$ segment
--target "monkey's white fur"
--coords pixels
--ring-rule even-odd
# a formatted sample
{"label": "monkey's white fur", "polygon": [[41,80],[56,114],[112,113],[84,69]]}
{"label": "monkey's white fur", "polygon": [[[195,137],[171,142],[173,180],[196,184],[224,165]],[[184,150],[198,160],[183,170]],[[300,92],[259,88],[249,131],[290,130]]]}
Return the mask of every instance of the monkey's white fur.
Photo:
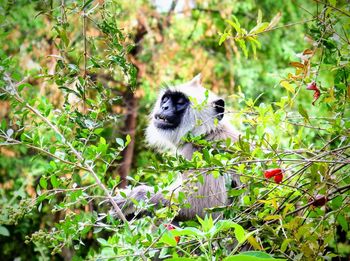
{"label": "monkey's white fur", "polygon": [[[179,127],[173,130],[162,130],[155,127],[154,121],[155,115],[161,105],[161,99],[166,90],[162,91],[154,107],[153,113],[150,116],[150,123],[146,132],[146,137],[149,144],[161,151],[168,150],[179,153],[190,160],[193,154],[197,149],[193,144],[182,142],[182,138],[191,133],[196,136],[203,134],[208,141],[223,140],[230,137],[233,142],[237,140],[238,136],[225,117],[217,122],[217,113],[213,103],[221,98],[204,88],[201,84],[201,76],[199,74],[189,82],[169,88],[167,90],[180,92],[186,95],[190,100],[190,105],[185,112]],[[225,184],[225,179],[222,175],[215,179],[211,174],[203,174],[204,178],[204,183],[192,183],[188,182],[188,175],[194,172],[186,172],[179,175],[177,179],[168,187],[163,191],[169,191],[169,193],[176,196],[179,191],[183,191],[187,197],[187,201],[192,206],[189,208],[182,208],[177,217],[180,220],[187,220],[195,218],[197,215],[201,217],[205,216],[205,209],[225,205],[227,202],[227,194]],[[151,194],[150,203],[157,205],[165,205],[169,204],[169,197],[164,197],[161,191],[155,194],[152,187],[142,185],[129,190],[124,191],[127,196],[139,200],[147,200],[147,193]],[[115,199],[119,205],[124,207],[124,211],[128,214],[135,212],[136,210],[133,204],[124,199],[119,196]],[[192,190],[196,186],[198,191]],[[212,214],[214,217],[219,215]]]}
{"label": "monkey's white fur", "polygon": [[[236,139],[237,138],[231,125],[227,121],[225,116],[219,123],[215,122],[215,118],[213,102],[219,99],[218,96],[204,88],[201,84],[201,75],[199,74],[190,81],[186,83],[168,88],[167,90],[181,92],[191,99],[191,109],[187,109],[186,116],[181,123],[181,128],[177,128],[174,130],[161,130],[155,127],[154,122],[154,116],[161,103],[161,99],[166,90],[164,90],[160,93],[155,105],[153,112],[150,116],[150,123],[146,131],[146,139],[150,145],[162,151],[166,150],[166,149],[175,151],[179,149],[178,146],[181,142],[181,139],[187,135],[190,131],[195,136],[213,133],[214,130],[221,130],[223,137],[219,137],[222,139],[226,139],[225,134],[229,137]],[[216,139],[212,134],[211,140]],[[184,155],[187,159],[191,158]]]}

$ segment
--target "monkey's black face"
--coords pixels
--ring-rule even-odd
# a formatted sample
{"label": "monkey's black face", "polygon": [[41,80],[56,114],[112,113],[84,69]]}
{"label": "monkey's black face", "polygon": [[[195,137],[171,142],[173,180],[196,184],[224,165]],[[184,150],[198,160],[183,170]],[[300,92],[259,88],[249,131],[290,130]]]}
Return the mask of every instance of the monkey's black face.
{"label": "monkey's black face", "polygon": [[166,91],[161,100],[160,108],[154,116],[154,123],[157,128],[165,130],[171,130],[176,128],[180,125],[182,118],[190,103],[189,99],[181,92],[174,92],[169,90]]}
{"label": "monkey's black face", "polygon": [[224,100],[220,99],[217,100],[213,102],[213,103],[215,110],[217,114],[216,117],[218,120],[222,120],[222,119],[224,116],[225,107],[225,103]]}

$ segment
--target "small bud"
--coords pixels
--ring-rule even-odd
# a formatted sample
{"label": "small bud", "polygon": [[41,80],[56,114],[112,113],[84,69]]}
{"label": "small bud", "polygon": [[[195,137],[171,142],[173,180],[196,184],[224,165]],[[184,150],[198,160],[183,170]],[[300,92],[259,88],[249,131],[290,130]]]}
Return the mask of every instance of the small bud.
{"label": "small bud", "polygon": [[328,202],[328,198],[326,196],[322,195],[316,195],[312,202],[312,206],[317,207],[319,207],[323,206]]}

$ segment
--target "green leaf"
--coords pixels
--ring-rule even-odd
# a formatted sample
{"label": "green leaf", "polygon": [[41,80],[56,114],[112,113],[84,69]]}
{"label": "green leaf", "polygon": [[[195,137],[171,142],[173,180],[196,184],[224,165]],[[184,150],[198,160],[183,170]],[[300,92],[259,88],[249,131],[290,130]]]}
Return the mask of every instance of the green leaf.
{"label": "green leaf", "polygon": [[228,195],[232,197],[236,197],[241,195],[246,192],[246,189],[232,189],[228,191]]}
{"label": "green leaf", "polygon": [[28,83],[25,83],[18,85],[17,90],[18,88],[18,92],[20,92],[26,87],[31,87],[32,85]]}
{"label": "green leaf", "polygon": [[228,33],[224,33],[220,36],[219,43],[220,47],[221,45],[227,38],[228,37],[231,35]]}
{"label": "green leaf", "polygon": [[63,31],[60,31],[60,37],[63,42],[66,48],[67,46],[68,48],[69,43],[69,39],[66,31],[65,30],[61,30]]}
{"label": "green leaf", "polygon": [[233,27],[236,31],[238,33],[242,32],[241,31],[240,24],[238,23],[236,23],[232,21],[227,19],[226,21],[225,19],[226,23],[227,23]]}
{"label": "green leaf", "polygon": [[332,209],[336,210],[336,209],[340,208],[343,204],[344,199],[343,198],[342,196],[339,196],[335,197],[335,198],[331,200],[331,203]]}
{"label": "green leaf", "polygon": [[193,227],[187,227],[183,229],[181,229],[177,228],[176,230],[172,230],[172,234],[175,236],[189,236],[200,237],[198,238],[204,237],[204,233],[198,229]]}
{"label": "green leaf", "polygon": [[4,118],[1,122],[1,129],[3,130],[7,129],[7,123],[5,119]]}
{"label": "green leaf", "polygon": [[166,231],[162,236],[159,241],[159,242],[164,243],[171,246],[176,246],[177,244],[177,243],[174,236],[168,231]]}
{"label": "green leaf", "polygon": [[102,245],[108,245],[108,243],[105,239],[101,238],[97,238],[97,241]]}
{"label": "green leaf", "polygon": [[277,259],[269,257],[263,257],[253,256],[248,254],[242,253],[237,255],[226,257],[228,258],[222,259],[225,261],[283,261],[287,259]]}
{"label": "green leaf", "polygon": [[263,258],[274,258],[269,254],[264,252],[258,251],[247,251],[241,254],[244,254],[242,255],[253,256]]}
{"label": "green leaf", "polygon": [[257,51],[256,45],[254,41],[250,41],[250,44],[252,48],[253,54],[254,59],[257,59],[256,53],[257,53],[256,49]]}
{"label": "green leaf", "polygon": [[5,227],[4,226],[0,226],[0,235],[5,236],[10,236],[9,230]]}
{"label": "green leaf", "polygon": [[115,141],[116,139],[116,143],[122,147],[124,147],[124,140],[120,138],[116,138]]}
{"label": "green leaf", "polygon": [[249,196],[247,195],[246,194],[243,198],[243,203],[248,206],[249,205],[251,204],[251,200]]}
{"label": "green leaf", "polygon": [[348,230],[348,227],[349,225],[346,219],[343,215],[338,215],[337,217],[337,221],[345,232],[349,231]]}
{"label": "green leaf", "polygon": [[42,188],[46,189],[47,187],[47,182],[46,178],[42,177],[41,176],[39,183]]}
{"label": "green leaf", "polygon": [[211,156],[208,149],[204,148],[202,151],[203,157],[205,161],[210,162],[210,158]]}
{"label": "green leaf", "polygon": [[283,252],[285,252],[287,248],[289,243],[293,241],[294,240],[286,238],[283,242],[281,246],[281,252],[285,253]]}
{"label": "green leaf", "polygon": [[100,144],[101,144],[105,145],[106,143],[106,142],[105,138],[101,137],[100,138]]}
{"label": "green leaf", "polygon": [[235,39],[235,40],[239,45],[241,48],[243,52],[245,57],[247,58],[248,56],[248,51],[244,40],[240,39]]}
{"label": "green leaf", "polygon": [[229,229],[234,228],[234,232],[235,236],[239,243],[242,243],[246,241],[246,234],[244,228],[238,224],[230,220],[219,220],[215,225],[214,230],[213,228],[211,232],[213,236],[218,233]]}
{"label": "green leaf", "polygon": [[279,215],[269,215],[265,217],[264,220],[264,221],[275,220],[281,219],[283,218]]}
{"label": "green leaf", "polygon": [[261,48],[261,44],[258,40],[257,38],[256,40],[256,36],[251,36],[246,38],[250,41],[250,43],[254,42],[259,49]]}
{"label": "green leaf", "polygon": [[178,201],[181,203],[183,203],[186,198],[186,196],[184,192],[180,191],[178,194]]}
{"label": "green leaf", "polygon": [[98,128],[94,130],[94,134],[98,135],[102,133],[104,129],[102,128]]}
{"label": "green leaf", "polygon": [[216,170],[212,171],[211,174],[212,174],[214,178],[218,178],[220,176],[220,172]]}
{"label": "green leaf", "polygon": [[126,136],[126,141],[125,146],[126,146],[131,142],[131,138],[129,134]]}
{"label": "green leaf", "polygon": [[260,8],[258,11],[257,25],[258,23],[259,25],[262,21],[262,12]]}
{"label": "green leaf", "polygon": [[258,34],[264,31],[269,25],[269,23],[265,22],[264,23],[258,24],[252,29],[251,30],[249,33],[250,34]]}
{"label": "green leaf", "polygon": [[299,114],[306,120],[309,121],[309,116],[307,112],[303,107],[301,104],[299,104],[298,109]]}
{"label": "green leaf", "polygon": [[269,24],[268,29],[272,29],[273,28],[277,25],[280,20],[282,16],[282,13],[280,12],[278,12],[273,18]]}
{"label": "green leaf", "polygon": [[45,195],[40,195],[36,200],[37,203],[39,203],[46,199],[46,195],[44,194]]}
{"label": "green leaf", "polygon": [[211,215],[206,215],[204,219],[201,219],[198,215],[197,218],[202,227],[202,230],[205,232],[209,231],[212,227],[213,229],[214,223]]}
{"label": "green leaf", "polygon": [[337,0],[329,0],[330,5],[334,7],[336,6],[337,2]]}
{"label": "green leaf", "polygon": [[53,187],[54,188],[60,187],[59,186],[59,182],[56,176],[57,175],[52,175],[50,178],[51,183]]}
{"label": "green leaf", "polygon": [[189,261],[198,260],[198,258],[181,257],[180,257],[174,257],[165,259],[167,261]]}

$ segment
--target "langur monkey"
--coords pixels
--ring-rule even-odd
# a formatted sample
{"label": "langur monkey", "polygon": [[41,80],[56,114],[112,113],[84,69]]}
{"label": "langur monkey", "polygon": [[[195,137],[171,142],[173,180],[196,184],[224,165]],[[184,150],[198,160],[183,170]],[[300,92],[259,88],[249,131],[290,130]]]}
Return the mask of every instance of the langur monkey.
{"label": "langur monkey", "polygon": [[[233,141],[238,140],[238,135],[233,128],[228,122],[224,114],[225,110],[225,101],[204,88],[201,83],[201,76],[198,75],[187,83],[167,88],[160,93],[150,117],[150,122],[146,132],[146,138],[149,145],[160,151],[170,151],[180,154],[190,161],[194,152],[199,149],[190,143],[184,143],[183,138],[190,133],[195,136],[201,135],[209,141],[213,141],[224,140],[229,138]],[[115,199],[126,215],[134,213],[136,209],[134,205],[129,199],[132,198],[137,201],[144,201],[159,206],[166,206],[171,203],[170,194],[176,196],[179,191],[183,191],[187,197],[186,202],[190,204],[189,208],[181,207],[176,219],[180,221],[194,219],[197,215],[203,218],[205,215],[205,209],[226,205],[228,200],[224,176],[220,176],[215,178],[210,174],[203,174],[204,183],[192,183],[186,182],[191,172],[186,172],[181,174],[170,186],[163,190],[168,192],[169,196],[165,196],[161,191],[155,193],[152,187],[144,185],[138,186],[134,188],[124,190],[126,198],[118,195]],[[217,212],[212,215],[218,217]],[[196,187],[195,191],[192,189]]]}

